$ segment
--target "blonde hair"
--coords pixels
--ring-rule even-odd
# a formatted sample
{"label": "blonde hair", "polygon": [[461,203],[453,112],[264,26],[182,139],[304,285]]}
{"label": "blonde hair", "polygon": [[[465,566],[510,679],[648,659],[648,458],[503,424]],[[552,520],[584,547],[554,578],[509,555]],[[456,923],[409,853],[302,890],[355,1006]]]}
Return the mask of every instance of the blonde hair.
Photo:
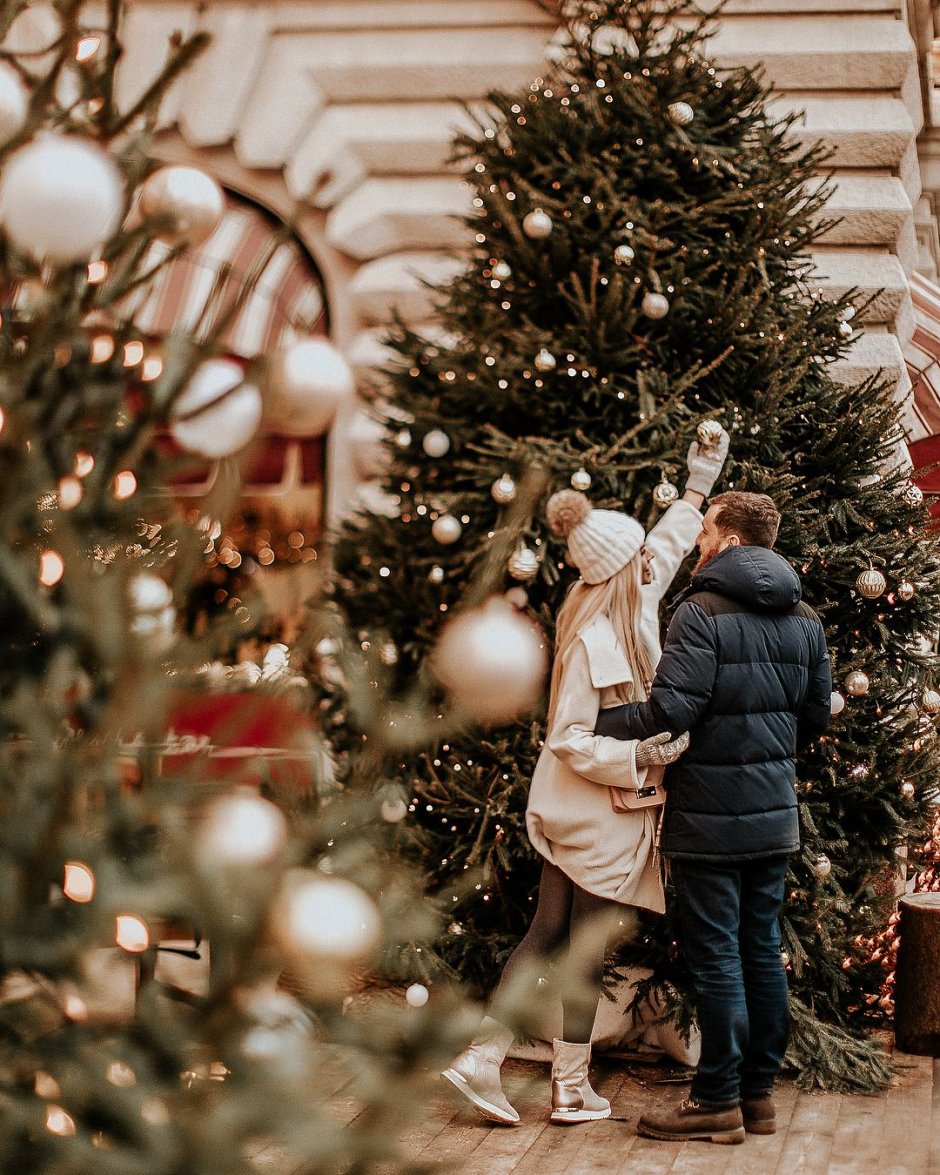
{"label": "blonde hair", "polygon": [[639,675],[639,682],[617,684],[616,691],[619,701],[626,702],[647,698],[655,667],[639,631],[642,602],[640,590],[642,579],[642,559],[636,556],[615,574],[601,583],[592,585],[580,580],[573,585],[559,610],[556,625],[555,654],[550,687],[548,722],[549,729],[553,720],[564,659],[568,651],[584,629],[599,616],[607,616],[611,623],[617,640],[629,663]]}

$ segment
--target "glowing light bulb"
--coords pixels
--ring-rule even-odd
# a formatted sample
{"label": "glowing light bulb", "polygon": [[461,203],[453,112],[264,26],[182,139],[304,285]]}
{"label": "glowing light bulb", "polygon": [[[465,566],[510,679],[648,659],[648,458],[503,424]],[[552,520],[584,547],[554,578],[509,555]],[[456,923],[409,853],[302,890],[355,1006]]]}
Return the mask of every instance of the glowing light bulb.
{"label": "glowing light bulb", "polygon": [[88,35],[80,38],[77,43],[75,54],[75,60],[81,63],[91,60],[99,50],[101,45],[101,38],[96,35]]}
{"label": "glowing light bulb", "polygon": [[93,364],[98,364],[106,362],[114,355],[115,349],[115,343],[112,335],[103,334],[94,337],[91,342],[90,359]]}
{"label": "glowing light bulb", "polygon": [[87,280],[90,285],[100,284],[104,282],[108,274],[108,265],[106,261],[100,259],[89,262],[87,269]]}
{"label": "glowing light bulb", "polygon": [[46,1128],[50,1133],[62,1137],[74,1136],[76,1132],[76,1125],[74,1119],[61,1107],[54,1105],[48,1105],[46,1115]]}
{"label": "glowing light bulb", "polygon": [[40,558],[40,567],[39,580],[45,586],[50,587],[59,582],[63,575],[65,568],[64,561],[59,553],[53,550],[48,550],[41,553]]}
{"label": "glowing light bulb", "polygon": [[65,863],[63,891],[68,898],[79,903],[86,903],[92,900],[95,888],[95,878],[91,869],[86,865],[80,862],[71,861]]}
{"label": "glowing light bulb", "polygon": [[75,473],[77,477],[82,478],[86,476],[93,470],[95,462],[93,456],[89,453],[85,451],[77,451],[75,458]]}
{"label": "glowing light bulb", "polygon": [[144,951],[148,948],[150,941],[149,931],[145,923],[139,918],[133,915],[117,915],[116,920],[116,929],[115,940],[118,946],[129,952],[136,953]]}
{"label": "glowing light bulb", "polygon": [[58,505],[62,510],[71,510],[79,504],[83,495],[83,489],[81,483],[77,478],[69,476],[61,479],[58,485]]}
{"label": "glowing light bulb", "polygon": [[123,470],[116,475],[114,481],[114,495],[117,500],[125,500],[131,497],[136,491],[138,483],[135,474],[129,470]]}
{"label": "glowing light bulb", "polygon": [[141,363],[144,357],[144,346],[142,342],[138,341],[132,341],[125,344],[124,348],[123,363],[124,367],[131,367],[136,366]]}
{"label": "glowing light bulb", "polygon": [[150,382],[159,378],[163,370],[163,359],[158,355],[149,355],[144,360],[142,370],[141,378],[143,382]]}

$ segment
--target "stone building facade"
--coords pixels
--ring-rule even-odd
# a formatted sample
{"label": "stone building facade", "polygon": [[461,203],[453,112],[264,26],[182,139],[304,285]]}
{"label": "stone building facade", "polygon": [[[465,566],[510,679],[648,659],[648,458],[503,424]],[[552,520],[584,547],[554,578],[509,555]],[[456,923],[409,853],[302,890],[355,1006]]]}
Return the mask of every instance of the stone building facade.
{"label": "stone building facade", "polygon": [[[175,89],[163,111],[160,151],[168,160],[195,162],[233,191],[296,224],[296,232],[322,275],[329,309],[329,334],[363,374],[382,361],[381,333],[394,306],[411,322],[425,322],[432,311],[420,279],[446,279],[454,263],[446,254],[461,242],[457,215],[469,208],[469,189],[446,165],[451,135],[463,116],[454,98],[472,102],[494,87],[518,87],[540,74],[558,29],[549,3],[524,0],[240,0],[129,0],[120,88],[125,100],[142,91],[160,67],[163,48],[175,30],[209,29],[212,46]],[[933,48],[940,26],[937,0],[729,0],[722,12],[710,53],[724,66],[761,64],[777,90],[776,107],[802,113],[795,133],[806,140],[830,144],[836,187],[828,211],[840,220],[814,246],[819,286],[837,293],[856,286],[866,300],[865,330],[840,368],[847,380],[881,369],[894,379],[898,396],[910,394],[903,352],[916,327],[909,275],[938,276],[937,201],[940,190],[940,108],[934,127]],[[329,513],[335,516],[347,506],[366,468],[369,439],[362,416],[352,412],[334,428],[329,466]]]}

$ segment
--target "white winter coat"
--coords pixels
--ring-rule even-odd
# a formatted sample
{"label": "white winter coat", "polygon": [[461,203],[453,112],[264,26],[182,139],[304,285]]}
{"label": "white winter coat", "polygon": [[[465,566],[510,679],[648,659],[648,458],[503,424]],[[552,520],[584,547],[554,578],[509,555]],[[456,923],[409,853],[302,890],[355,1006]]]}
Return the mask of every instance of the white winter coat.
{"label": "white winter coat", "polygon": [[[637,788],[647,771],[635,768],[635,743],[592,734],[599,709],[620,703],[613,687],[637,678],[606,616],[595,619],[569,647],[564,659],[554,716],[532,778],[526,817],[529,838],[539,853],[557,866],[583,890],[618,902],[664,912],[663,884],[654,854],[659,807],[614,812],[607,787]],[[654,667],[661,656],[659,606],[682,561],[694,545],[702,524],[702,513],[681,499],[672,505],[646,537],[646,548],[652,556],[652,582],[641,587],[642,609],[639,628]]]}

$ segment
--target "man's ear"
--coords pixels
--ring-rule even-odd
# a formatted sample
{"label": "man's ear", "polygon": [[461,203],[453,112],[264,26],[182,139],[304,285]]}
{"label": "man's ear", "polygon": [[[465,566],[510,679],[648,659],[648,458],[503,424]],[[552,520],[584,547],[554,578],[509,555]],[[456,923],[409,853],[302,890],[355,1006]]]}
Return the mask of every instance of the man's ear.
{"label": "man's ear", "polygon": [[740,537],[736,534],[732,534],[728,536],[728,546],[737,546],[741,545]]}

